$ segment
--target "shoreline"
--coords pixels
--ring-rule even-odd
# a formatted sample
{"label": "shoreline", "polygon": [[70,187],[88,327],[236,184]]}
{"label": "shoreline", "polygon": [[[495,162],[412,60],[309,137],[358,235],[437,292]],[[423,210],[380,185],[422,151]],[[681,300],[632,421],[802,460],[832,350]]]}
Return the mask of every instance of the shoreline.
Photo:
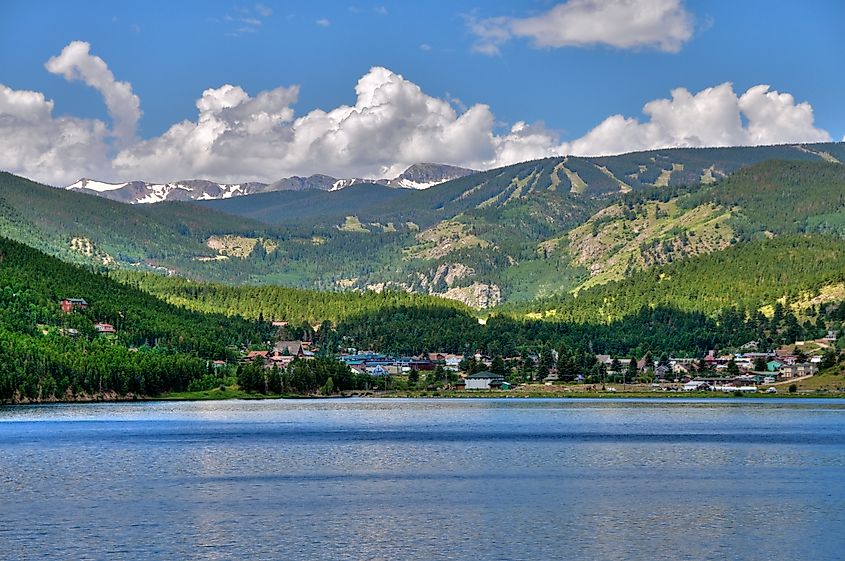
{"label": "shoreline", "polygon": [[763,393],[747,393],[740,396],[724,392],[639,392],[635,391],[621,392],[580,392],[576,391],[556,392],[525,392],[470,390],[450,391],[400,391],[349,393],[335,394],[328,396],[313,394],[255,394],[238,391],[219,392],[221,395],[213,395],[213,390],[208,392],[182,392],[153,396],[128,395],[124,396],[86,396],[75,399],[26,400],[0,402],[1,407],[66,404],[171,402],[217,401],[245,400],[250,401],[277,400],[302,400],[309,399],[326,400],[356,398],[373,399],[473,399],[600,399],[614,399],[618,400],[633,399],[673,400],[694,399],[728,400],[733,399],[845,399],[845,392],[810,392],[767,394]]}

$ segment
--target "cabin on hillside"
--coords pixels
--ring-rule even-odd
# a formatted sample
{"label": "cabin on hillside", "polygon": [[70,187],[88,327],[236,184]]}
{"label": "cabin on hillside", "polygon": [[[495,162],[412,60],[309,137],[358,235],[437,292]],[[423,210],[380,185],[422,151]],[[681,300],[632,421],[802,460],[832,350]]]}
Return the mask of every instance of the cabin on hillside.
{"label": "cabin on hillside", "polygon": [[65,298],[60,301],[61,308],[63,312],[67,314],[72,312],[77,309],[82,310],[87,309],[88,305],[87,301],[81,298]]}
{"label": "cabin on hillside", "polygon": [[99,335],[112,335],[116,334],[116,330],[113,325],[106,323],[98,323],[93,326],[98,334]]}

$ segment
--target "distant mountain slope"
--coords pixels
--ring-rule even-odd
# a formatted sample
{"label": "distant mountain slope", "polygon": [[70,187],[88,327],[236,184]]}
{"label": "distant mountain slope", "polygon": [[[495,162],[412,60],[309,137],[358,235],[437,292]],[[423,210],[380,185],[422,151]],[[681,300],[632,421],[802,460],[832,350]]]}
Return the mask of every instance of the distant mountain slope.
{"label": "distant mountain slope", "polygon": [[347,215],[370,214],[369,210],[386,204],[395,199],[401,199],[405,193],[401,190],[373,183],[359,183],[331,193],[314,190],[283,190],[244,197],[212,201],[202,201],[202,206],[232,215],[242,216],[267,223],[310,224],[323,222],[326,216],[335,217],[334,222],[342,223]]}
{"label": "distant mountain slope", "polygon": [[770,315],[777,303],[797,313],[826,303],[845,299],[845,244],[841,238],[817,235],[787,235],[741,243],[724,250],[692,257],[645,271],[635,272],[626,278],[580,291],[577,295],[561,294],[532,302],[502,307],[502,312],[513,316],[581,323],[610,322],[635,313],[642,308],[667,306],[687,312],[702,312],[711,314],[728,307],[741,307],[752,314],[760,311]]}
{"label": "distant mountain slope", "polygon": [[770,161],[742,169],[717,184],[656,188],[623,196],[617,201],[603,208],[579,226],[560,236],[541,242],[537,248],[549,257],[559,252],[572,256],[573,263],[588,268],[591,277],[578,287],[582,288],[624,278],[633,272],[695,255],[722,250],[737,242],[788,234],[817,233],[845,236],[845,166],[828,162]]}
{"label": "distant mountain slope", "polygon": [[326,175],[317,174],[306,177],[293,176],[270,183],[250,182],[228,184],[198,179],[177,181],[159,184],[140,181],[112,183],[83,178],[65,188],[130,204],[147,204],[168,201],[195,201],[225,199],[241,196],[280,191],[300,191],[307,190],[338,191],[353,185],[364,183],[411,189],[424,189],[449,180],[472,174],[474,170],[441,164],[422,163],[413,165],[396,178],[370,180],[357,178],[339,179]]}
{"label": "distant mountain slope", "polygon": [[[842,194],[845,189],[842,143],[801,146],[662,150],[604,158],[549,158],[472,174],[422,190],[398,189],[378,184],[356,184],[337,191],[289,190],[198,202],[126,205],[72,191],[51,189],[10,175],[0,176],[0,232],[68,260],[133,269],[158,267],[196,279],[228,283],[272,284],[328,290],[393,289],[445,296],[479,308],[584,289],[697,255],[719,252],[740,242],[790,234],[822,233],[845,237]],[[744,164],[777,155],[793,159]],[[680,183],[684,172],[697,176],[696,182]],[[618,170],[636,169],[627,177]]]}
{"label": "distant mountain slope", "polygon": [[[822,143],[818,144],[715,148],[676,148],[594,158],[576,157],[558,157],[521,163],[468,175],[442,183],[419,192],[409,191],[383,201],[375,197],[368,198],[366,210],[357,215],[362,222],[370,221],[413,222],[422,225],[453,217],[468,210],[500,207],[544,193],[557,197],[568,194],[581,198],[600,198],[653,188],[716,182],[741,168],[768,160],[845,162],[845,143]],[[218,210],[258,219],[272,224],[283,224],[292,218],[287,208],[294,197],[282,192],[276,199],[246,197],[240,200],[214,201],[206,204]],[[322,223],[340,223],[350,212],[334,211],[333,192],[316,193],[310,201],[316,208],[325,209],[321,214]]]}
{"label": "distant mountain slope", "polygon": [[473,174],[476,171],[469,169],[460,167],[441,164],[427,163],[419,163],[411,166],[397,177],[386,182],[387,185],[397,187],[415,189],[425,189],[444,182]]}
{"label": "distant mountain slope", "polygon": [[131,206],[73,191],[58,190],[0,171],[0,234],[12,238],[69,261],[106,264],[143,264],[168,263],[177,257],[207,254],[208,249],[205,242],[210,235],[261,229],[260,223],[207,209],[172,203],[150,206]]}
{"label": "distant mountain slope", "polygon": [[65,188],[88,194],[95,195],[124,203],[137,204],[146,204],[167,201],[184,201],[214,199],[265,192],[268,186],[262,183],[222,184],[204,180],[186,180],[162,184],[147,183],[142,181],[134,181],[122,183],[107,183],[84,178]]}

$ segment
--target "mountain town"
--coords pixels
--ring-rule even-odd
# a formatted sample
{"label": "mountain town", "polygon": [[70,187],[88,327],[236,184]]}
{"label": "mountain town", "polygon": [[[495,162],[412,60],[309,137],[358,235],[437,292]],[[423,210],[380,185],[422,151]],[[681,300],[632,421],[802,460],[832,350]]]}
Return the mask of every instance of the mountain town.
{"label": "mountain town", "polygon": [[845,235],[845,3],[841,0],[453,0],[442,2],[323,0],[104,1],[0,0],[0,560],[576,561],[840,561],[845,550]]}

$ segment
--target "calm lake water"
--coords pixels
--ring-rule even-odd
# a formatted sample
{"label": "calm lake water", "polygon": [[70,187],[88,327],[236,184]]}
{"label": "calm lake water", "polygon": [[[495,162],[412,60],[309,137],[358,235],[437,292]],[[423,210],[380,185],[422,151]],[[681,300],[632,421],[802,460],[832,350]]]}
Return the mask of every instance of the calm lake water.
{"label": "calm lake water", "polygon": [[59,405],[0,408],[0,559],[218,560],[364,559],[369,560],[738,559],[843,559],[845,549],[845,402],[822,400],[415,400],[331,400]]}

